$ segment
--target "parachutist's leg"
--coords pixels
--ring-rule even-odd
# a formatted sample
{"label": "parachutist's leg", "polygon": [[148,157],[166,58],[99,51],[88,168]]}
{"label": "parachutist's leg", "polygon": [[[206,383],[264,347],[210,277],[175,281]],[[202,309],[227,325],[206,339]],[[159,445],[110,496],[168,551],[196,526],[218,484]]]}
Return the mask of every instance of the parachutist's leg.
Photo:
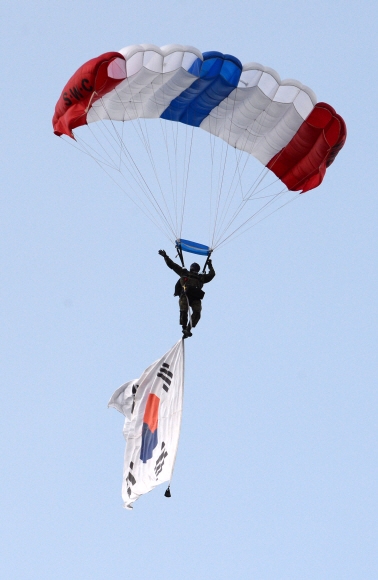
{"label": "parachutist's leg", "polygon": [[180,320],[179,324],[185,327],[187,326],[188,318],[188,313],[189,312],[180,310]]}
{"label": "parachutist's leg", "polygon": [[188,304],[187,299],[185,295],[181,295],[179,299],[180,316],[180,320],[179,324],[183,326],[183,331],[186,329],[188,321]]}
{"label": "parachutist's leg", "polygon": [[192,336],[192,333],[190,331],[190,324],[189,326],[187,325],[188,321],[188,313],[189,307],[188,300],[185,294],[181,295],[179,300],[180,314],[180,323],[182,326],[183,337],[184,339],[188,337]]}
{"label": "parachutist's leg", "polygon": [[192,328],[194,328],[200,320],[202,307],[201,302],[201,300],[197,299],[199,300],[192,300],[190,306],[191,304],[192,310]]}

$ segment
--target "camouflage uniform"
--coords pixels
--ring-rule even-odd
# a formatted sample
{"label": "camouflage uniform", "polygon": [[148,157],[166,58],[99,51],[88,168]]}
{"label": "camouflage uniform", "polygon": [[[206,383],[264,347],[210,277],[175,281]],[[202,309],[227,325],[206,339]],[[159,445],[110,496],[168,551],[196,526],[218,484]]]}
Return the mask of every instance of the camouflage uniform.
{"label": "camouflage uniform", "polygon": [[171,260],[168,256],[164,256],[167,266],[180,276],[180,280],[183,290],[179,298],[180,318],[179,324],[185,327],[188,321],[188,313],[189,305],[192,309],[192,327],[196,326],[201,316],[201,312],[202,308],[201,299],[188,297],[185,292],[185,288],[196,287],[202,289],[203,284],[210,282],[215,277],[215,272],[212,264],[209,264],[209,273],[200,273],[192,272],[182,267]]}

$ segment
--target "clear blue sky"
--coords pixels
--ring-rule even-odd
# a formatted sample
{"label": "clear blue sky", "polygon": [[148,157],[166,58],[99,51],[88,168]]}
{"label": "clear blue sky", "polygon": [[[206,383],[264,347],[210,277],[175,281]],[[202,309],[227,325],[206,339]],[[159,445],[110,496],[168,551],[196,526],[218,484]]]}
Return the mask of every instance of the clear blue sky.
{"label": "clear blue sky", "polygon": [[[2,1],[1,15],[2,83],[1,148],[1,417],[1,577],[7,580],[106,580],[110,578],[204,580],[252,579],[257,580],[372,580],[378,578],[377,545],[377,195],[376,191],[377,7],[370,1],[204,2],[103,2],[82,0],[19,2]],[[203,51],[216,50],[235,55],[243,62],[257,61],[313,88],[319,99],[331,103],[347,122],[349,139],[319,189],[309,193],[213,256],[217,277],[207,289],[203,317],[194,337],[186,344],[186,386],[182,433],[170,500],[163,497],[163,486],[139,500],[132,514],[123,510],[120,493],[124,444],[121,415],[106,408],[109,397],[120,384],[137,376],[176,342],[179,335],[177,304],[171,293],[175,279],[156,252],[162,246],[174,257],[174,251],[90,160],[77,154],[52,134],[51,116],[63,85],[82,62],[102,53],[140,42],[190,44]]]}

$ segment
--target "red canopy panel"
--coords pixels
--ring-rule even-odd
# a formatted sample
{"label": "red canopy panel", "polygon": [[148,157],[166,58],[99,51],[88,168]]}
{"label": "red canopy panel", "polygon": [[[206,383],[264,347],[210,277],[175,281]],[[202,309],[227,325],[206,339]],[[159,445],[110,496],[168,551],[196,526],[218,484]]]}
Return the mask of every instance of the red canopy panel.
{"label": "red canopy panel", "polygon": [[86,124],[87,112],[91,104],[113,89],[126,78],[126,62],[123,56],[117,52],[107,52],[87,62],[78,69],[66,84],[56,105],[52,123],[53,123],[54,133],[59,136],[65,134],[74,138],[72,131],[75,128]]}
{"label": "red canopy panel", "polygon": [[328,168],[332,163],[346,141],[346,126],[342,117],[329,105],[325,103],[317,103],[312,111],[291,140],[283,149],[272,158],[267,166],[290,190],[306,192],[320,185]]}

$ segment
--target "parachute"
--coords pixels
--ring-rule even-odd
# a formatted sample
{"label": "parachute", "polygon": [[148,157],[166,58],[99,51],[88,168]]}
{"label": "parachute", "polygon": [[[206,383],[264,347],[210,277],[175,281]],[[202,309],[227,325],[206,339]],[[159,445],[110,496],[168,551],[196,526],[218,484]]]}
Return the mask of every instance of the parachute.
{"label": "parachute", "polygon": [[[118,52],[109,52],[89,61],[79,68],[65,86],[55,108],[53,126],[55,135],[72,137],[72,143],[90,156],[109,174],[111,178],[176,245],[185,251],[188,245],[195,254],[196,244],[181,237],[185,214],[189,212],[185,226],[191,230],[199,215],[208,214],[209,239],[207,245],[197,244],[212,251],[304,193],[319,186],[346,139],[346,124],[330,105],[317,101],[314,91],[295,80],[281,80],[276,71],[253,62],[244,65],[234,56],[214,51],[202,53],[194,47],[174,44],[160,48],[154,45],[143,44],[126,47]],[[190,215],[190,198],[195,209],[195,219]],[[259,162],[250,170],[250,159]],[[208,167],[208,171],[198,170],[204,166]],[[200,140],[196,151],[195,139]]]}

